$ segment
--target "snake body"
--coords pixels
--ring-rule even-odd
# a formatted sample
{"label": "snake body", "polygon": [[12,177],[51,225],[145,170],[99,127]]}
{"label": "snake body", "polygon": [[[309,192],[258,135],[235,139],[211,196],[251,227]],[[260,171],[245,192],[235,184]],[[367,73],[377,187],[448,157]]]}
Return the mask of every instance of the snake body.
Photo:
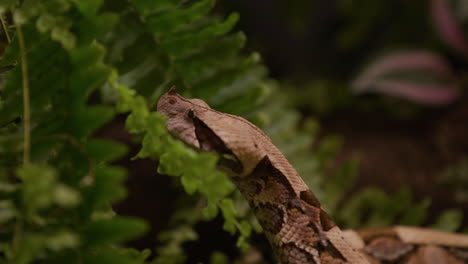
{"label": "snake body", "polygon": [[[342,232],[323,208],[320,203],[293,167],[263,131],[243,118],[213,110],[206,103],[199,99],[188,99],[181,96],[172,89],[161,97],[158,103],[158,111],[167,117],[167,129],[171,134],[197,150],[215,152],[220,155],[219,168],[227,173],[249,203],[264,231],[279,262],[286,264],[300,264],[311,263],[322,264],[357,263],[361,264],[372,263],[468,263],[468,238],[460,235],[436,232],[435,237],[455,235],[449,239],[464,240],[459,243],[443,244],[426,243],[424,239],[415,242],[398,235],[395,228],[368,231],[356,232],[350,231]],[[428,254],[438,257],[443,262],[421,262]],[[418,235],[424,238],[427,234],[419,231]]]}

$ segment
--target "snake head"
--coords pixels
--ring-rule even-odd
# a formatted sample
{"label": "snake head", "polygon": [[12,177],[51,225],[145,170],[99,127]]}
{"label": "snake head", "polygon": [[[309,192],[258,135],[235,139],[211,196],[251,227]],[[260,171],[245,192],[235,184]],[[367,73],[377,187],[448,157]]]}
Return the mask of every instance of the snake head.
{"label": "snake head", "polygon": [[206,111],[206,109],[211,109],[202,99],[186,99],[175,92],[175,88],[173,87],[158,100],[157,111],[168,118],[167,123],[167,128],[170,133],[187,144],[199,150],[201,146],[197,138],[193,119],[196,112]]}
{"label": "snake head", "polygon": [[[257,144],[252,141],[248,134],[242,133],[246,131],[246,121],[238,117],[234,119],[232,116],[218,112],[210,108],[203,100],[197,99],[188,99],[181,96],[172,89],[158,99],[157,111],[168,118],[166,126],[170,133],[190,146],[200,151],[214,152],[220,155],[218,164],[221,169],[233,176],[243,175],[252,170],[257,160],[258,151],[255,149],[250,150],[244,146],[250,143],[253,148]],[[251,158],[253,154],[256,158]]]}

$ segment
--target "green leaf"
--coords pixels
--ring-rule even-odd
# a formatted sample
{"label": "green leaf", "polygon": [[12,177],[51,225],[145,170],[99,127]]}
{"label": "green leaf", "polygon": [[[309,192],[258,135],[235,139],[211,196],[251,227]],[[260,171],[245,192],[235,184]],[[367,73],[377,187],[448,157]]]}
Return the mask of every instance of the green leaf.
{"label": "green leaf", "polygon": [[91,251],[87,251],[84,257],[84,263],[91,264],[102,264],[106,263],[119,264],[142,264],[145,262],[140,259],[133,256],[133,254],[124,254],[116,249],[112,250],[108,249],[106,250],[100,250],[96,252]]}
{"label": "green leaf", "polygon": [[214,251],[210,257],[210,264],[228,264],[229,262],[229,260],[227,256],[221,252],[217,251]]}
{"label": "green leaf", "polygon": [[208,219],[212,219],[216,217],[219,211],[217,205],[214,203],[208,203],[206,207],[204,208],[203,213],[205,218]]}
{"label": "green leaf", "polygon": [[236,13],[232,13],[224,22],[220,23],[212,24],[194,32],[183,33],[171,35],[161,40],[161,45],[164,50],[170,55],[177,57],[199,48],[200,46],[205,45],[208,41],[217,36],[225,34],[231,30],[237,22],[240,16]]}
{"label": "green leaf", "polygon": [[139,96],[137,96],[132,102],[131,107],[132,105],[132,111],[126,121],[126,127],[129,131],[131,133],[141,133],[146,130],[145,129],[147,125],[147,118],[149,114],[146,101],[143,97]]}
{"label": "green leaf", "polygon": [[55,188],[54,195],[54,199],[55,203],[63,207],[73,207],[77,205],[81,201],[81,197],[79,192],[75,189],[67,186],[63,184],[58,184]]}
{"label": "green leaf", "polygon": [[126,189],[122,186],[126,176],[126,172],[122,169],[115,167],[101,167],[96,169],[95,175],[90,175],[87,177],[94,177],[89,180],[94,183],[85,189],[84,199],[86,199],[83,210],[85,215],[90,215],[93,210],[109,204],[125,197],[126,193]]}
{"label": "green leaf", "polygon": [[198,235],[193,229],[193,228],[185,224],[181,224],[177,228],[170,230],[161,232],[158,236],[159,241],[162,242],[163,246],[156,248],[157,256],[152,263],[157,264],[181,264],[185,263],[187,258],[184,253],[182,246],[183,243],[190,241],[194,241],[198,239]]}
{"label": "green leaf", "polygon": [[130,111],[135,103],[135,99],[136,91],[132,89],[130,89],[126,86],[119,84],[116,83],[117,79],[117,73],[114,71],[111,78],[112,78],[111,82],[113,86],[117,91],[119,97],[118,100],[117,105],[116,107],[118,112],[123,113]]}
{"label": "green leaf", "polygon": [[193,166],[195,161],[196,152],[188,148],[180,142],[174,142],[160,158],[160,162],[158,170],[161,173],[177,176],[183,175],[185,177],[189,177],[186,182],[196,184],[197,179],[191,179],[189,178],[194,175],[184,174],[185,170],[184,165],[188,163]]}
{"label": "green leaf", "polygon": [[77,7],[84,16],[88,17],[95,16],[97,12],[103,1],[104,0],[72,0],[72,1]]}
{"label": "green leaf", "polygon": [[[348,228],[358,228],[363,226],[370,227],[381,227],[399,223],[408,224],[421,224],[422,219],[425,217],[430,200],[426,199],[417,204],[413,204],[411,193],[407,188],[403,188],[391,197],[378,188],[366,188],[359,193],[354,195],[341,209],[339,216],[341,220],[345,220],[345,226]],[[404,216],[398,221],[398,217],[402,215]]]}
{"label": "green leaf", "polygon": [[[83,19],[79,22],[80,24],[78,34],[78,44],[81,46],[87,46],[95,43],[94,41],[100,39],[114,27],[117,23],[119,19],[118,15],[111,13],[102,13],[97,16],[87,17]],[[82,0],[75,0],[80,1]]]}
{"label": "green leaf", "polygon": [[[25,27],[25,34],[28,32],[25,42],[32,43],[28,55],[28,65],[41,65],[36,67],[29,67],[30,88],[31,98],[35,98],[31,102],[31,112],[34,112],[35,118],[39,118],[43,112],[47,112],[48,106],[52,103],[53,95],[65,86],[66,77],[68,73],[69,65],[62,61],[67,57],[62,48],[56,43],[50,40],[45,40],[41,35],[34,31],[29,27]],[[21,115],[22,111],[22,84],[21,67],[16,67],[8,76],[7,83],[2,92],[2,102],[0,105],[0,124],[4,124],[13,120]],[[10,59],[17,60],[18,49],[16,41],[5,50],[5,56]]]}
{"label": "green leaf", "polygon": [[69,50],[73,50],[71,49],[75,48],[76,42],[76,37],[71,32],[64,28],[59,26],[52,28],[51,37],[52,39],[57,41],[61,43],[64,49]]}
{"label": "green leaf", "polygon": [[16,0],[2,0],[0,3],[0,13],[2,14],[6,12],[6,11],[11,9],[9,8],[13,6],[16,4]]}
{"label": "green leaf", "polygon": [[90,106],[76,111],[73,117],[74,122],[69,122],[69,132],[78,138],[80,138],[88,136],[98,128],[105,124],[107,122],[111,120],[114,115],[114,110],[113,108],[101,105],[95,106]]}
{"label": "green leaf", "polygon": [[184,189],[190,195],[195,193],[203,183],[201,180],[193,177],[190,177],[190,175],[185,176],[184,174],[181,178],[181,182]]}
{"label": "green leaf", "polygon": [[71,248],[75,248],[79,246],[80,240],[79,235],[73,232],[66,230],[62,230],[55,233],[47,236],[46,242],[45,242],[48,248],[53,250],[55,251],[59,251],[63,249]]}
{"label": "green leaf", "polygon": [[140,12],[144,15],[162,8],[166,8],[175,6],[180,4],[185,1],[183,0],[160,0],[156,1],[150,0],[134,0],[134,4],[135,6],[138,10]]}
{"label": "green leaf", "polygon": [[47,242],[47,238],[40,234],[34,233],[28,233],[23,236],[21,242],[17,251],[13,259],[12,263],[21,264],[27,264],[32,262],[37,256],[45,247]]}
{"label": "green leaf", "polygon": [[231,233],[232,234],[234,234],[236,230],[236,226],[237,220],[235,215],[236,213],[233,203],[231,199],[222,199],[224,200],[220,201],[219,206],[222,212],[223,216],[225,220],[223,227],[223,229]]}
{"label": "green leaf", "polygon": [[36,22],[36,26],[38,30],[42,33],[45,33],[51,31],[55,26],[57,22],[55,16],[50,15],[52,14],[45,13],[40,16]]}
{"label": "green leaf", "polygon": [[147,231],[148,227],[146,223],[141,220],[136,218],[122,217],[117,217],[112,219],[104,220],[100,220],[91,222],[84,228],[83,233],[83,237],[88,247],[93,247],[99,245],[103,245],[113,243],[123,242],[137,237],[143,234]]}
{"label": "green leaf", "polygon": [[50,206],[54,200],[55,187],[57,179],[57,172],[54,168],[44,165],[29,165],[29,166],[18,169],[17,174],[23,180],[22,197],[23,205],[30,217],[36,211]]}
{"label": "green leaf", "polygon": [[109,140],[103,139],[94,139],[87,142],[85,146],[87,154],[92,158],[98,162],[110,162],[120,158],[127,153],[128,149],[127,149],[126,145]]}
{"label": "green leaf", "polygon": [[218,41],[209,43],[200,50],[200,51],[189,54],[186,56],[176,58],[175,61],[177,64],[177,69],[189,83],[197,83],[206,73],[213,72],[214,70],[222,68],[228,61],[233,60],[238,50],[244,46],[246,39],[245,35],[241,32],[239,32],[231,36],[224,37]]}
{"label": "green leaf", "polygon": [[431,203],[431,199],[427,198],[425,199],[424,199],[418,204],[413,205],[412,207],[405,212],[403,216],[399,222],[399,224],[404,225],[408,225],[415,226],[422,225],[427,216],[428,210],[429,207]]}
{"label": "green leaf", "polygon": [[103,60],[105,53],[105,47],[97,43],[93,43],[92,45],[84,47],[80,47],[70,52],[72,65],[77,68],[77,70],[85,69],[91,65],[98,64]]}
{"label": "green leaf", "polygon": [[463,219],[463,212],[459,209],[448,209],[443,212],[437,219],[435,223],[430,227],[433,228],[445,231],[454,232],[461,227]]}
{"label": "green leaf", "polygon": [[12,219],[17,215],[15,207],[11,200],[3,200],[1,201],[0,202],[0,224],[2,224],[7,222]]}
{"label": "green leaf", "polygon": [[[148,23],[154,33],[159,36],[173,32],[190,23],[200,18],[205,15],[214,7],[215,1],[213,0],[203,0],[195,3],[187,8],[176,9],[163,12],[152,15],[147,18]],[[164,1],[162,3],[164,6]]]}

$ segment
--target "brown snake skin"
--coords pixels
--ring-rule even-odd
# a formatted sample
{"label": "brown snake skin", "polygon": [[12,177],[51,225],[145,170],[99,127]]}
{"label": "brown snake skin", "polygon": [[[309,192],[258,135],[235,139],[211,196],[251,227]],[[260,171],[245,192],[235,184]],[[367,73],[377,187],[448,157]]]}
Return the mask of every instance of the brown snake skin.
{"label": "brown snake skin", "polygon": [[411,227],[396,227],[343,232],[336,225],[292,166],[261,130],[243,118],[215,111],[200,99],[185,99],[172,89],[159,99],[157,111],[168,117],[167,128],[170,133],[195,149],[220,153],[219,168],[227,173],[248,201],[264,230],[279,263],[299,264],[312,263],[319,264],[360,263],[387,263],[430,264],[447,263],[451,264],[468,263],[468,236]]}

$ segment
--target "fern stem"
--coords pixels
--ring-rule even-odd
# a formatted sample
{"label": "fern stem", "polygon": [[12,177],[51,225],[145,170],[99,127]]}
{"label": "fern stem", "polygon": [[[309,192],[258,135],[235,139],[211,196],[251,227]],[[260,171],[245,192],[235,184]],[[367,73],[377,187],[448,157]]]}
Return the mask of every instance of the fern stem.
{"label": "fern stem", "polygon": [[5,32],[5,35],[7,39],[7,42],[8,44],[11,43],[11,39],[8,33],[8,28],[6,26],[3,16],[3,14],[0,14],[0,19],[3,31]]}
{"label": "fern stem", "polygon": [[[24,38],[23,35],[21,25],[17,24],[17,34],[19,45],[20,50],[21,62],[23,94],[23,123],[24,135],[23,164],[24,168],[30,164],[31,135],[30,134],[31,127],[30,104],[30,94],[29,85],[27,64]],[[17,252],[22,234],[23,230],[23,222],[21,218],[18,218],[15,224],[15,228],[13,237],[12,242],[12,247],[14,254],[14,258],[18,257]]]}
{"label": "fern stem", "polygon": [[24,167],[25,166],[29,165],[30,161],[31,143],[31,124],[30,101],[30,93],[28,75],[27,61],[26,57],[25,44],[21,26],[17,24],[17,32],[20,50],[21,62],[22,77],[23,91],[23,113],[24,135],[23,163]]}

